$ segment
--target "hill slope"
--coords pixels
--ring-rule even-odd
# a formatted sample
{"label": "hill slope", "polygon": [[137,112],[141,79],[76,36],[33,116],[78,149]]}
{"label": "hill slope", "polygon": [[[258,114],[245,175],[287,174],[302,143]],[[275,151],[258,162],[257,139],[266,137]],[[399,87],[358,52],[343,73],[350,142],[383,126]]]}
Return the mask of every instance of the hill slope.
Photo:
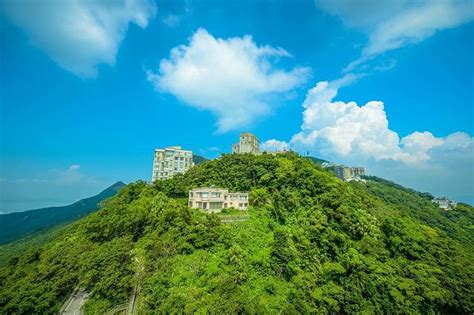
{"label": "hill slope", "polygon": [[78,201],[70,205],[58,207],[52,207],[0,215],[0,244],[15,240],[34,232],[46,228],[51,227],[57,224],[74,220],[86,215],[98,209],[100,202],[116,194],[125,184],[121,182],[117,182],[93,197],[86,198]]}
{"label": "hill slope", "polygon": [[[230,155],[196,166],[185,174],[151,185],[141,182],[129,185],[112,198],[98,211],[77,222],[53,241],[10,261],[7,266],[0,268],[0,312],[7,314],[52,314],[58,311],[62,302],[78,284],[93,294],[85,306],[86,313],[97,314],[128,300],[136,284],[141,288],[137,303],[141,313],[285,313],[411,313],[472,314],[474,310],[474,290],[473,243],[465,240],[467,227],[472,225],[473,208],[467,206],[452,223],[464,233],[448,233],[434,222],[418,218],[416,202],[425,207],[424,197],[413,194],[408,201],[385,200],[374,191],[372,184],[345,183],[310,161],[289,153],[280,155]],[[232,224],[222,224],[217,215],[208,215],[187,207],[188,188],[210,185],[226,187],[231,190],[252,192],[248,221]],[[379,189],[395,189],[389,195],[403,195],[404,191],[380,182]]]}

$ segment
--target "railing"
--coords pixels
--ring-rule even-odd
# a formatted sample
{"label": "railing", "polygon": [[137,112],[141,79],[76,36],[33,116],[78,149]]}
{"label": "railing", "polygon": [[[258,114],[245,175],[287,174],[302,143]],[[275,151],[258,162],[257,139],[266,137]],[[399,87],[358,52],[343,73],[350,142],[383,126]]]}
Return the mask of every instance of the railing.
{"label": "railing", "polygon": [[232,223],[248,221],[249,219],[249,215],[221,215],[219,216],[222,223]]}

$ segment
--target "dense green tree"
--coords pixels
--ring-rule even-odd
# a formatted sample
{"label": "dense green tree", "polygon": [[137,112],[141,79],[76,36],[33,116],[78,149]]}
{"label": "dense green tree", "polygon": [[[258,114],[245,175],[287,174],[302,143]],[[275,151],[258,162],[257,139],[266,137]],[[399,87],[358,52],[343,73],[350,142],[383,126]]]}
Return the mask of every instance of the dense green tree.
{"label": "dense green tree", "polygon": [[[199,164],[185,174],[151,184],[139,181],[122,189],[118,195],[104,203],[100,210],[65,228],[44,244],[34,244],[16,256],[9,255],[8,262],[0,267],[0,314],[54,314],[74,288],[80,286],[92,293],[84,309],[91,314],[101,314],[115,305],[128,301],[135,286],[141,287],[137,305],[142,313],[248,313],[252,314],[343,313],[411,313],[474,314],[474,208],[463,204],[448,212],[440,209],[430,201],[432,197],[377,178],[368,178],[366,183],[344,183],[315,163],[291,153],[277,155],[229,155]],[[230,224],[220,223],[219,215],[203,213],[187,207],[188,189],[212,185],[236,191],[250,191],[249,221]]]}

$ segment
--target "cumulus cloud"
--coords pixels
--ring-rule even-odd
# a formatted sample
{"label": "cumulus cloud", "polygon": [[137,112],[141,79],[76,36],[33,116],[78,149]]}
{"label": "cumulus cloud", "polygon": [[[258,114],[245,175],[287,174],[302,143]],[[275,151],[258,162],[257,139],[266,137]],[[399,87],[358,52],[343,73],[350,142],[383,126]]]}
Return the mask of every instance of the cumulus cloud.
{"label": "cumulus cloud", "polygon": [[370,101],[363,105],[359,105],[355,102],[346,102],[335,100],[339,89],[354,81],[354,75],[331,82],[323,81],[308,91],[303,107],[303,119],[300,132],[294,135],[289,142],[273,139],[265,141],[261,147],[276,150],[287,147],[298,152],[310,151],[312,155],[338,163],[353,165],[364,165],[370,174],[374,174],[420,190],[428,191],[437,195],[447,195],[462,201],[474,203],[474,138],[463,132],[456,132],[444,137],[435,136],[429,131],[416,131],[403,137],[390,128],[383,101]]}
{"label": "cumulus cloud", "polygon": [[420,164],[429,160],[434,148],[441,150],[471,150],[474,142],[472,137],[464,133],[455,133],[444,138],[436,137],[430,132],[414,132],[400,139],[399,135],[389,128],[389,122],[384,107],[384,103],[380,101],[371,101],[361,106],[354,102],[333,101],[338,91],[338,83],[324,81],[319,83],[309,91],[304,102],[303,121],[300,132],[292,138],[291,145],[305,149],[310,148],[319,152],[326,158],[341,159],[350,159],[359,161],[376,160],[391,160],[400,161],[406,164]]}
{"label": "cumulus cloud", "polygon": [[289,53],[283,49],[270,46],[258,46],[251,36],[237,37],[225,39],[216,38],[204,29],[198,29],[191,37],[188,45],[182,45],[172,49],[169,58],[161,60],[158,72],[147,71],[147,77],[159,91],[170,93],[188,105],[203,110],[209,110],[218,117],[218,132],[224,132],[248,125],[258,118],[270,112],[269,104],[271,100],[275,101],[275,96],[284,96],[306,81],[310,71],[307,67],[296,67],[288,71],[275,66],[279,59],[291,57]]}
{"label": "cumulus cloud", "polygon": [[97,73],[97,65],[102,64],[114,65],[118,48],[124,37],[129,24],[133,23],[142,28],[146,27],[149,21],[156,13],[156,4],[151,0],[88,1],[84,0],[60,1],[52,0],[42,1],[26,0],[22,1],[2,0],[0,6],[9,18],[26,33],[34,45],[45,51],[55,62],[65,69],[83,77],[95,77]]}
{"label": "cumulus cloud", "polygon": [[274,139],[271,139],[266,141],[261,144],[261,151],[271,152],[275,152],[288,151],[289,149],[289,145],[287,142]]}
{"label": "cumulus cloud", "polygon": [[388,51],[421,41],[433,35],[438,31],[459,26],[474,19],[474,3],[470,0],[423,0],[419,1],[399,0],[380,1],[372,0],[353,1],[349,0],[316,0],[317,5],[323,10],[339,17],[348,27],[355,27],[365,30],[369,35],[369,42],[363,49],[360,57],[346,67],[345,71],[351,71],[361,64],[374,57]]}

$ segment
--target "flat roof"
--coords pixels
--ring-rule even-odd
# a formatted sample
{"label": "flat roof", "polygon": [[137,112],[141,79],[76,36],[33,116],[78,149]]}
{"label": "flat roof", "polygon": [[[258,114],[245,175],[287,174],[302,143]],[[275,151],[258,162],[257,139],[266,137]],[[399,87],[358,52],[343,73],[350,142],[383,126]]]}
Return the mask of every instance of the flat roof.
{"label": "flat roof", "polygon": [[204,191],[219,192],[226,192],[230,194],[248,194],[248,192],[229,192],[227,188],[208,187],[207,187],[202,187],[198,188],[193,188],[190,192]]}

